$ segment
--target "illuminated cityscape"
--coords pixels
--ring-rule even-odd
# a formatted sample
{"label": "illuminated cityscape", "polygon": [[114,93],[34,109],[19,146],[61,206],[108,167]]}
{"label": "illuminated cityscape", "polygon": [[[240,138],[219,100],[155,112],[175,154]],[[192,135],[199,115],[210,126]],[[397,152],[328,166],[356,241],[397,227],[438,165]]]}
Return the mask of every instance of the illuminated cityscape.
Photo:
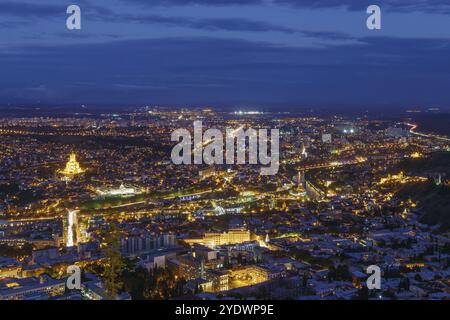
{"label": "illuminated cityscape", "polygon": [[[0,278],[0,298],[5,299],[52,298],[107,299],[107,261],[111,258],[112,234],[116,235],[118,257],[134,270],[118,275],[124,285],[117,289],[120,299],[202,298],[213,299],[240,297],[247,299],[356,299],[382,296],[386,299],[436,299],[448,296],[449,248],[450,243],[448,235],[449,142],[440,136],[411,133],[407,122],[334,116],[306,116],[290,113],[262,112],[258,113],[232,112],[198,109],[176,111],[154,107],[146,107],[126,112],[79,118],[62,117],[46,118],[7,118],[0,120],[0,132],[2,137],[1,170]],[[170,159],[170,132],[201,117],[206,127],[274,127],[280,129],[280,169],[277,175],[263,176],[253,165],[174,165]],[[64,269],[73,264],[81,266],[87,275],[82,291],[68,292],[60,291],[67,276]],[[371,292],[364,291],[368,265],[378,265],[383,270],[382,289]],[[132,285],[135,277],[145,276],[163,285],[154,287],[149,282],[145,292]],[[48,276],[48,286],[41,286],[39,280]]]}
{"label": "illuminated cityscape", "polygon": [[[241,317],[288,319],[309,313],[320,318],[323,310],[342,316],[388,315],[379,307],[395,300],[419,301],[450,301],[450,0],[442,0],[226,0],[0,0],[0,302],[12,307],[12,315],[22,310],[9,300],[82,301],[83,306],[54,312],[54,303],[40,314],[62,315],[73,309],[77,317],[93,316],[84,306],[115,305],[129,318],[140,304],[150,316],[165,319],[197,319]],[[358,299],[374,302],[361,312],[346,305]],[[92,305],[88,300],[107,300]]]}

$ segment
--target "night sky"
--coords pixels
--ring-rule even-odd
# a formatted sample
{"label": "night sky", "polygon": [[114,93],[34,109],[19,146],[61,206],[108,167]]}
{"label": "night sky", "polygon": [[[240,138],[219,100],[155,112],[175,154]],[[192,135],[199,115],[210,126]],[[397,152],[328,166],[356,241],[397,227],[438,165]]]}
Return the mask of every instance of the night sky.
{"label": "night sky", "polygon": [[[444,0],[196,0],[62,0],[16,1],[0,0],[0,105],[32,104],[98,104],[203,106],[276,107],[405,108],[419,107],[448,109],[450,105],[450,0]],[[66,7],[71,4],[80,5],[82,13],[82,29],[69,31],[66,27]],[[378,4],[382,10],[382,30],[367,30],[366,25],[368,4]]]}

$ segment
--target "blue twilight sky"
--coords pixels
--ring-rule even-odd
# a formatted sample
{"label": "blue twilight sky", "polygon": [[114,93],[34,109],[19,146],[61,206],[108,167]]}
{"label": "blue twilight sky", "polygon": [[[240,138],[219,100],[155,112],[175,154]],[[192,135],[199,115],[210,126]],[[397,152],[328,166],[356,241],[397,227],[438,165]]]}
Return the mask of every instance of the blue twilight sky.
{"label": "blue twilight sky", "polygon": [[[330,107],[373,108],[450,107],[450,0],[120,0],[0,0],[0,105],[33,104],[67,104],[182,105],[242,107]],[[367,30],[366,25],[366,7],[375,3],[382,8],[382,30]],[[82,29],[69,31],[66,27],[66,9],[72,3],[81,7]]]}

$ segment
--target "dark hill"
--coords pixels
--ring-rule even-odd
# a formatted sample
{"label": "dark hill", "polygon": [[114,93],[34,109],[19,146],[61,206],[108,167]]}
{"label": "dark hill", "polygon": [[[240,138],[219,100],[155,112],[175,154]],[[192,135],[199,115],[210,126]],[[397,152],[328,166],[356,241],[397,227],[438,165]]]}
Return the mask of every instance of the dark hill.
{"label": "dark hill", "polygon": [[432,225],[437,224],[445,224],[450,225],[450,186],[444,184],[440,185],[435,185],[434,180],[438,175],[442,175],[442,182],[446,181],[450,175],[450,152],[433,153],[430,157],[419,159],[408,159],[400,163],[396,170],[400,170],[404,171],[409,175],[428,176],[432,178],[427,182],[409,185],[404,186],[396,195],[401,199],[405,199],[410,198],[418,202],[418,210],[422,213],[421,222]]}
{"label": "dark hill", "polygon": [[421,222],[432,225],[437,224],[445,224],[450,225],[450,187],[443,185],[438,186],[431,181],[430,182],[411,185],[406,186],[397,193],[398,198],[405,199],[410,198],[416,200],[418,203],[418,211],[422,213]]}

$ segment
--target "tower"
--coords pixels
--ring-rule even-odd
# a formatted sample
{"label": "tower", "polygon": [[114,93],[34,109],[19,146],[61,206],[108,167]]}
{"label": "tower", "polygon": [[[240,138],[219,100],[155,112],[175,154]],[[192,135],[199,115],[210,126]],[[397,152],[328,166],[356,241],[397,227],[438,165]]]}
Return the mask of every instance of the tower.
{"label": "tower", "polygon": [[200,278],[205,279],[206,279],[205,270],[204,262],[203,257],[201,261],[200,272]]}
{"label": "tower", "polygon": [[68,211],[67,216],[64,222],[64,238],[66,246],[67,247],[72,247],[77,245],[79,240],[80,240],[80,235],[78,221],[78,214],[77,216],[78,211],[75,211],[71,210],[73,211]]}
{"label": "tower", "polygon": [[439,174],[437,179],[435,179],[435,183],[438,187],[439,186],[442,184],[442,179],[441,174]]}
{"label": "tower", "polygon": [[305,175],[305,171],[301,170],[299,171],[298,172],[297,180],[298,186],[298,188],[301,189],[301,188],[305,189],[305,181],[306,183]]}
{"label": "tower", "polygon": [[303,159],[303,160],[307,159],[308,155],[307,151],[306,150],[305,144],[302,145],[301,159]]}

